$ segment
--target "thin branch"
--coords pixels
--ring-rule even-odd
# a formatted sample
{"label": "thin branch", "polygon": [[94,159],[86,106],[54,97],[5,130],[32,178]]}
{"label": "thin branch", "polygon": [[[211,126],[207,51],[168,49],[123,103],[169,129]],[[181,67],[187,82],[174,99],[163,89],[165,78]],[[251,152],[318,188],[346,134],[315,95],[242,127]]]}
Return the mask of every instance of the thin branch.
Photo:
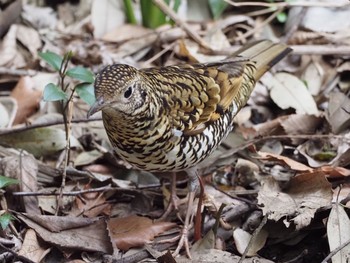
{"label": "thin branch", "polygon": [[[25,125],[25,124],[18,127],[13,128],[9,129],[0,129],[0,135],[3,135],[17,133],[33,129],[41,128],[46,127],[65,124],[64,123],[63,117],[62,119],[49,121],[45,123],[41,123],[30,125]],[[88,119],[87,118],[81,119],[74,119],[70,122],[75,123],[84,123],[97,121],[101,121],[103,119],[100,117],[96,118],[92,118]]]}
{"label": "thin branch", "polygon": [[201,46],[207,49],[211,50],[211,47],[194,31],[189,27],[187,23],[180,19],[176,13],[168,6],[164,2],[163,0],[152,0],[154,4],[155,4],[168,16],[179,26],[184,29],[185,32],[195,41]]}
{"label": "thin branch", "polygon": [[238,263],[242,263],[246,257],[248,252],[252,245],[255,240],[265,224],[267,223],[268,216],[266,215],[265,215],[262,220],[258,227],[255,229],[248,244],[243,253]]}
{"label": "thin branch", "polygon": [[2,244],[0,242],[0,247],[4,250],[12,254],[15,258],[20,260],[25,263],[35,263],[35,262],[21,255],[20,255],[14,251],[12,249],[8,248]]}
{"label": "thin branch", "polygon": [[33,76],[37,74],[37,71],[33,70],[29,70],[17,69],[10,68],[0,67],[0,75],[5,75],[22,76]]}
{"label": "thin branch", "polygon": [[237,7],[248,6],[259,6],[275,8],[282,7],[290,7],[294,6],[309,7],[345,7],[350,5],[348,1],[339,2],[339,1],[330,2],[330,1],[326,2],[316,1],[310,2],[312,1],[298,1],[288,2],[290,1],[282,2],[267,3],[265,2],[237,2],[230,0],[223,0],[233,6]]}
{"label": "thin branch", "polygon": [[253,139],[248,141],[245,143],[239,146],[234,149],[228,151],[221,155],[220,154],[220,158],[225,158],[229,157],[238,152],[245,149],[254,144],[260,143],[268,140],[279,139],[277,140],[290,139],[309,139],[307,140],[314,139],[326,139],[335,138],[349,141],[350,144],[350,140],[343,135],[326,134],[322,134],[318,135],[318,134],[314,135],[308,134],[300,134],[298,135],[271,135]]}
{"label": "thin branch", "polygon": [[234,39],[237,41],[241,41],[252,35],[264,27],[274,19],[276,18],[278,14],[282,12],[284,8],[280,8],[277,10],[272,14],[265,20],[257,26],[255,27],[253,27],[253,29],[241,35]]}
{"label": "thin branch", "polygon": [[349,240],[342,244],[332,251],[330,253],[321,263],[325,263],[329,262],[334,255],[335,255],[341,250],[347,246],[350,245],[350,238]]}

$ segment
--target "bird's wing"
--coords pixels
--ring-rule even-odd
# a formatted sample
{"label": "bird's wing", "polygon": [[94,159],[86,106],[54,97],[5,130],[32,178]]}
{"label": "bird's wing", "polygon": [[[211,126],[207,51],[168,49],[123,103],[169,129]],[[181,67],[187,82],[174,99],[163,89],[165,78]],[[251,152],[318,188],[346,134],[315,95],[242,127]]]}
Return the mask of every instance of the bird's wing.
{"label": "bird's wing", "polygon": [[[247,79],[247,67],[249,64],[254,71],[254,63],[250,62],[246,59],[232,59],[234,60],[214,63],[165,67],[149,71],[146,69],[142,71],[151,79],[152,85],[158,86],[157,91],[161,93],[162,103],[171,117],[174,128],[190,135],[198,134],[206,128],[208,124],[220,118],[235,100],[238,103],[237,108],[241,104],[239,100],[241,89]],[[248,85],[254,85],[254,81]]]}

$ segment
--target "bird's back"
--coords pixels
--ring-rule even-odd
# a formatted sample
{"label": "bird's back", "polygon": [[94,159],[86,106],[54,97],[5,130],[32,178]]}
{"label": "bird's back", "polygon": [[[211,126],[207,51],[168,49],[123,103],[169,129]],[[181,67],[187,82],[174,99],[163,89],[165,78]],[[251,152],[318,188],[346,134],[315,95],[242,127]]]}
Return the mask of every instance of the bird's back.
{"label": "bird's back", "polygon": [[291,51],[287,46],[280,44],[274,44],[269,41],[261,41],[244,47],[227,59],[216,63],[212,63],[144,69],[139,71],[140,77],[151,94],[153,103],[148,110],[154,112],[146,118],[141,116],[129,119],[120,120],[119,128],[115,127],[113,120],[113,112],[103,111],[104,124],[112,144],[119,156],[137,168],[150,171],[177,171],[187,169],[199,163],[214,151],[231,130],[233,119],[237,113],[246,103],[252,91],[257,80],[270,68]]}

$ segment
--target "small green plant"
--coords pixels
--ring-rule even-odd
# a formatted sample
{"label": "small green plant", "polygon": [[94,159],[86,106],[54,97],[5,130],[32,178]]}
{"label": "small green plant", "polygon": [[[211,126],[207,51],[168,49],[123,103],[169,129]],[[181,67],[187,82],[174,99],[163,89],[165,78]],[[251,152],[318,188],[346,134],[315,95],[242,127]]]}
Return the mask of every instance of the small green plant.
{"label": "small green plant", "polygon": [[[91,105],[95,102],[94,89],[93,87],[94,77],[93,73],[89,70],[80,66],[70,68],[69,66],[72,56],[72,51],[68,52],[62,57],[55,53],[47,51],[49,52],[39,53],[39,56],[51,66],[59,75],[59,79],[58,84],[50,83],[45,86],[43,94],[43,99],[46,101],[58,101],[61,105],[61,112],[63,117],[63,121],[65,129],[66,144],[64,156],[62,179],[59,198],[56,213],[58,213],[59,207],[60,209],[63,190],[65,185],[67,168],[70,158],[70,145],[71,127],[70,129],[73,113],[73,101],[74,95],[76,92],[81,99]],[[71,83],[67,83],[66,78],[69,77],[80,82],[75,85],[71,85]]]}
{"label": "small green plant", "polygon": [[[152,0],[140,0],[140,5],[142,21],[142,25],[145,27],[154,29],[164,24],[168,23],[172,23],[168,17],[159,8],[156,4],[154,4]],[[132,0],[123,0],[125,12],[128,22],[132,24],[137,24],[137,21],[135,17],[133,3],[132,5]],[[181,0],[175,0],[172,8],[176,13],[181,3]],[[165,3],[169,5],[171,0],[164,0]]]}
{"label": "small green plant", "polygon": [[[12,215],[6,211],[5,210],[0,212],[0,225],[3,231],[4,230],[5,230],[11,221],[12,220],[14,219]],[[0,175],[0,189],[2,189],[6,187],[11,185],[18,184],[19,182],[18,180],[4,176]]]}
{"label": "small green plant", "polygon": [[[89,70],[83,67],[73,67],[68,70],[68,66],[71,60],[72,56],[72,52],[68,52],[62,57],[55,53],[48,51],[43,53],[39,53],[39,56],[49,64],[53,69],[59,73],[60,79],[60,83],[58,84],[50,83],[46,85],[44,90],[43,97],[44,101],[61,101],[64,103],[70,100],[73,96],[75,91],[81,99],[91,105],[92,105],[95,100],[94,91],[93,87],[94,77],[93,73]],[[72,78],[81,82],[69,90],[70,85],[66,85],[65,80],[67,76]]]}

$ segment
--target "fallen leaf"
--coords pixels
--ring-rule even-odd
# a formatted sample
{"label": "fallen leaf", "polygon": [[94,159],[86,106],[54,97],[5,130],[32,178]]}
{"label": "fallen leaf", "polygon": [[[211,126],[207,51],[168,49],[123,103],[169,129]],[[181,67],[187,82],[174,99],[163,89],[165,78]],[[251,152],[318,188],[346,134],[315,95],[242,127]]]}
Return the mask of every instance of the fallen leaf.
{"label": "fallen leaf", "polygon": [[283,164],[288,166],[290,169],[298,171],[307,171],[312,172],[313,170],[313,169],[305,165],[294,160],[284,156],[271,153],[268,153],[259,151],[258,153],[261,158],[261,159],[266,160],[273,161],[277,161]]}
{"label": "fallen leaf", "polygon": [[102,219],[89,219],[81,217],[80,218],[64,216],[47,216],[23,214],[18,213],[17,217],[36,232],[43,240],[62,248],[66,248],[77,249],[85,251],[94,251],[112,254],[113,250],[106,228],[106,222]]}
{"label": "fallen leaf", "polygon": [[33,28],[22,25],[18,25],[17,34],[17,38],[30,52],[34,59],[37,58],[38,52],[37,52],[42,46],[42,42],[39,33],[34,29]]}
{"label": "fallen leaf", "polygon": [[[240,228],[236,228],[233,232],[233,237],[237,250],[240,254],[243,254],[247,247],[252,237],[253,236],[249,233]],[[263,248],[266,242],[268,236],[268,232],[262,229],[257,235],[252,238],[254,238],[248,250],[247,255],[248,256],[252,256],[256,255],[259,250]]]}
{"label": "fallen leaf", "polygon": [[345,110],[349,110],[350,100],[344,93],[340,92],[334,92],[330,94],[329,103],[329,104],[326,111],[326,118],[332,128],[332,131],[336,134],[337,134],[343,131],[348,128],[349,128],[350,124],[350,114]]}
{"label": "fallen leaf", "polygon": [[[18,179],[20,185],[13,186],[13,188],[19,187],[19,191],[30,192],[37,192],[38,186],[37,187],[38,164],[36,159],[31,155],[22,155],[20,156],[8,156],[3,158],[0,162],[4,175],[14,179]],[[38,202],[38,198],[35,196],[23,196],[20,200],[26,212],[36,214],[40,213]]]}
{"label": "fallen leaf", "polygon": [[[348,241],[350,239],[349,235],[350,231],[350,220],[347,214],[342,206],[337,203],[333,205],[333,206],[328,219],[327,226],[327,234],[329,246],[331,251],[335,250],[337,248]],[[350,243],[344,247],[337,253],[332,257],[332,263],[344,263],[348,262],[349,257],[350,253]]]}
{"label": "fallen leaf", "polygon": [[300,114],[319,115],[316,103],[309,91],[303,82],[299,79],[293,75],[287,73],[278,73],[273,76],[269,75],[271,77],[261,79],[265,85],[269,88],[271,98],[281,109],[285,109],[292,108],[296,110],[296,113]]}
{"label": "fallen leaf", "polygon": [[19,51],[18,53],[17,46],[17,42],[16,38],[17,30],[17,25],[13,24],[3,39],[1,43],[0,50],[0,58],[1,56],[0,66],[7,67],[14,67],[19,68],[27,66],[23,57]]}
{"label": "fallen leaf", "polygon": [[117,247],[122,250],[125,251],[133,247],[140,247],[154,239],[154,237],[176,226],[176,223],[166,222],[154,222],[150,219],[145,217],[137,216],[128,216],[130,217],[118,218],[112,218],[107,222],[110,235],[113,243],[114,241]]}
{"label": "fallen leaf", "polygon": [[0,128],[4,128],[7,127],[7,128],[11,127],[14,121],[17,111],[18,107],[17,102],[16,100],[10,97],[0,97],[0,117],[1,115],[0,122]]}
{"label": "fallen leaf", "polygon": [[111,31],[117,27],[123,24],[125,19],[125,14],[123,10],[122,2],[120,1],[99,0],[101,1],[93,1],[91,9],[91,22],[93,26],[94,30],[94,38],[100,38],[107,33]]}
{"label": "fallen leaf", "polygon": [[277,181],[270,177],[263,180],[261,189],[258,194],[258,203],[261,207],[264,215],[267,215],[270,220],[278,221],[283,218],[285,226],[289,227],[290,223],[293,222],[297,230],[301,229],[304,227],[308,226],[315,213],[319,208],[330,205],[332,198],[332,193],[331,184],[327,181],[323,172],[316,171],[309,173],[303,173],[298,175],[290,180],[288,190],[283,191]]}
{"label": "fallen leaf", "polygon": [[25,122],[27,118],[33,114],[39,108],[39,104],[41,100],[42,92],[36,89],[35,90],[34,81],[29,76],[21,77],[14,89],[12,91],[10,96],[17,100],[18,108],[14,122],[14,124],[19,124]]}
{"label": "fallen leaf", "polygon": [[[0,135],[0,139],[5,143],[17,148],[23,149],[31,153],[36,157],[38,157],[53,154],[60,150],[64,149],[66,145],[65,133],[63,130],[54,128],[39,128],[37,129],[27,130],[22,132],[3,135]],[[71,147],[76,147],[81,148],[80,142],[71,135]]]}
{"label": "fallen leaf", "polygon": [[35,262],[41,262],[48,253],[50,252],[51,248],[45,249],[39,242],[36,234],[34,230],[32,229],[28,229],[25,234],[23,243],[21,248],[18,252],[18,254],[25,257],[30,259]]}

